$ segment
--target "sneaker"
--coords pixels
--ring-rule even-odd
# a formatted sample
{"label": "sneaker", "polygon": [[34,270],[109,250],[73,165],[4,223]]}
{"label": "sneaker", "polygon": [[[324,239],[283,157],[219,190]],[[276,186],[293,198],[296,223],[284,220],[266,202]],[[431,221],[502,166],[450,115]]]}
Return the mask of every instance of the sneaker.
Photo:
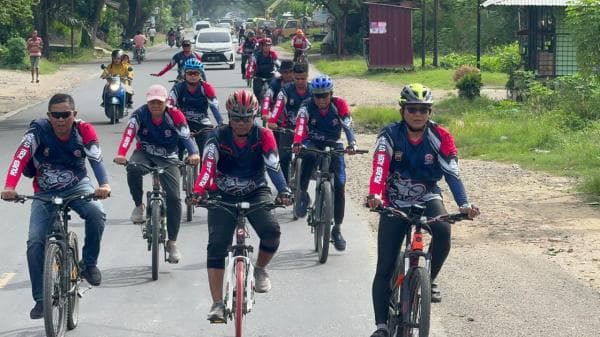
{"label": "sneaker", "polygon": [[95,286],[99,286],[101,283],[101,273],[97,266],[86,266],[84,270],[82,271],[81,276],[87,280],[90,285]]}
{"label": "sneaker", "polygon": [[44,314],[43,313],[43,302],[41,301],[36,301],[36,302],[35,306],[31,309],[30,314],[30,318],[33,319],[39,319],[43,318]]}
{"label": "sneaker", "polygon": [[36,79],[36,83],[39,83],[39,79]]}
{"label": "sneaker", "polygon": [[225,323],[225,307],[224,302],[220,301],[221,302],[213,303],[209,312],[207,316],[207,320],[208,320],[212,323]]}
{"label": "sneaker", "polygon": [[130,220],[135,223],[142,223],[145,221],[144,204],[139,205],[141,206],[136,206],[133,210],[131,214]]}
{"label": "sneaker", "polygon": [[335,249],[339,251],[344,251],[346,248],[346,241],[342,235],[340,230],[334,228],[331,233],[332,239],[333,240]]}
{"label": "sneaker", "polygon": [[178,263],[181,257],[176,244],[174,241],[168,241],[167,246],[168,257],[167,260],[170,263]]}
{"label": "sneaker", "polygon": [[255,283],[255,291],[258,293],[264,293],[268,292],[271,288],[271,283],[269,277],[269,275],[265,268],[255,267],[254,271]]}
{"label": "sneaker", "polygon": [[294,211],[297,217],[302,218],[306,217],[308,207],[310,203],[310,197],[307,191],[302,191],[299,199],[294,205]]}
{"label": "sneaker", "polygon": [[440,303],[442,299],[441,294],[439,287],[437,283],[432,281],[431,286],[431,293],[432,291],[431,298],[431,302],[434,303]]}
{"label": "sneaker", "polygon": [[380,328],[381,329],[377,329],[371,336],[372,337],[388,337],[389,335],[388,331],[386,329]]}

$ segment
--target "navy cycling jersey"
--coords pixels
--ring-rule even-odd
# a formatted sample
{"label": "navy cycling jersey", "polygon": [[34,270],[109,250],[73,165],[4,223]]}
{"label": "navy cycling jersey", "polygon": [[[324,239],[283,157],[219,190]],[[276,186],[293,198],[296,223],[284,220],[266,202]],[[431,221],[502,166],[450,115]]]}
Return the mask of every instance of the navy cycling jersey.
{"label": "navy cycling jersey", "polygon": [[373,175],[370,182],[370,194],[381,196],[385,203],[398,207],[406,207],[416,203],[420,203],[435,199],[441,199],[441,190],[437,183],[444,176],[457,203],[460,207],[468,202],[465,190],[459,175],[457,152],[453,138],[449,132],[434,122],[429,121],[421,139],[415,142],[408,139],[406,122],[402,121],[387,126],[380,132],[373,161]]}
{"label": "navy cycling jersey", "polygon": [[306,101],[301,106],[297,116],[297,121],[295,130],[294,143],[302,143],[304,140],[309,139],[316,141],[337,142],[341,141],[341,132],[344,130],[349,144],[354,144],[356,141],[352,127],[352,121],[349,108],[345,100],[338,97],[331,97],[331,103],[327,109],[321,110],[316,104],[313,97]]}
{"label": "navy cycling jersey", "polygon": [[[283,87],[279,94],[271,115],[269,119],[269,123],[276,123],[280,126],[291,129],[295,128],[297,115],[303,103],[308,104],[308,100],[313,96],[309,86],[303,93],[300,93],[295,83],[289,83]],[[333,108],[337,110],[337,106]]]}

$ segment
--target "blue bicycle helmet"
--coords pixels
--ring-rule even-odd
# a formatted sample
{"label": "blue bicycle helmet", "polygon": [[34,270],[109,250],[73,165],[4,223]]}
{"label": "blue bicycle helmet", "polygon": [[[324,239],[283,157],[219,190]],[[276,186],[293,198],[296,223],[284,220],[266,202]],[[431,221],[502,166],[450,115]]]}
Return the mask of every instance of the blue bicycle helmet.
{"label": "blue bicycle helmet", "polygon": [[204,64],[197,59],[195,58],[189,58],[184,64],[184,68],[183,66],[184,72],[187,72],[189,70],[193,70],[198,71],[200,72],[204,70]]}
{"label": "blue bicycle helmet", "polygon": [[334,85],[332,80],[329,76],[325,75],[320,75],[312,80],[310,83],[310,87],[313,94],[317,94],[330,93],[333,91]]}

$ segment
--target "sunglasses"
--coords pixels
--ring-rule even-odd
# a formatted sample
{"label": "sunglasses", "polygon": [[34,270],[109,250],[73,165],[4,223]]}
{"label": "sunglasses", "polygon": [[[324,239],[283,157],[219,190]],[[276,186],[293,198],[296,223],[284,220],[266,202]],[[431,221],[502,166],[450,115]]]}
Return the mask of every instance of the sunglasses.
{"label": "sunglasses", "polygon": [[52,117],[56,119],[60,119],[61,118],[66,119],[70,117],[72,115],[73,111],[61,111],[63,112],[57,111],[52,111],[48,112],[51,116]]}
{"label": "sunglasses", "polygon": [[247,116],[249,117],[232,116],[228,119],[233,122],[239,122],[248,123],[252,121],[253,119],[253,117]]}
{"label": "sunglasses", "polygon": [[181,46],[185,48],[186,47],[191,47],[191,44],[185,44]]}
{"label": "sunglasses", "polygon": [[430,112],[430,108],[428,107],[412,107],[408,106],[407,108],[406,106],[406,111],[411,114],[416,114],[418,113],[423,114],[427,114]]}
{"label": "sunglasses", "polygon": [[318,94],[314,94],[314,96],[316,99],[320,99],[327,98],[329,95],[329,93],[322,93]]}
{"label": "sunglasses", "polygon": [[200,72],[196,71],[188,71],[187,70],[186,75],[197,76],[201,75],[200,74]]}

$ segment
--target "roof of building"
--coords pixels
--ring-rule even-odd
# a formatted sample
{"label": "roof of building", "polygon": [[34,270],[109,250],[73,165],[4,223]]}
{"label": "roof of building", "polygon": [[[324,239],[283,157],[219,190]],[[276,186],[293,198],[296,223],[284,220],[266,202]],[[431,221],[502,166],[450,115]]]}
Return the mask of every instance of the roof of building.
{"label": "roof of building", "polygon": [[576,0],[486,0],[482,5],[482,7],[495,6],[550,6],[565,7],[573,4],[579,2]]}

